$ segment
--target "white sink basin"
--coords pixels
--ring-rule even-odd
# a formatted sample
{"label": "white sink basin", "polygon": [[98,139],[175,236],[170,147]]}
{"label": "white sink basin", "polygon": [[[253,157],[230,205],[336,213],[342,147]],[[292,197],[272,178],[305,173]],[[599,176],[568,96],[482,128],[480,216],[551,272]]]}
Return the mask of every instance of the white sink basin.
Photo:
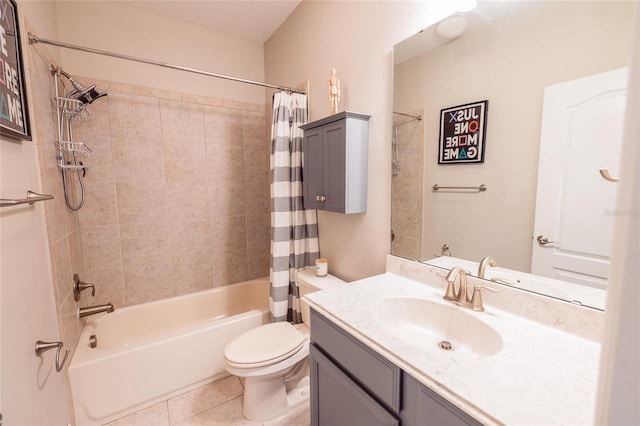
{"label": "white sink basin", "polygon": [[469,355],[477,357],[487,357],[495,354],[502,349],[503,343],[501,336],[494,329],[461,308],[452,304],[435,302],[414,298],[392,298],[379,301],[377,317],[380,326],[390,333],[407,343],[414,345],[421,350],[427,349],[450,354],[456,353]]}

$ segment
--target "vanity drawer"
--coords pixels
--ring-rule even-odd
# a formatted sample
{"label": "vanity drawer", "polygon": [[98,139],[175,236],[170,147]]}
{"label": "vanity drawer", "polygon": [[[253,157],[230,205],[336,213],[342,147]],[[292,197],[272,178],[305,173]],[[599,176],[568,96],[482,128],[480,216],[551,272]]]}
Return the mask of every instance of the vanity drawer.
{"label": "vanity drawer", "polygon": [[311,341],[316,344],[360,383],[396,413],[400,413],[400,396],[401,370],[396,366],[321,315],[311,308]]}

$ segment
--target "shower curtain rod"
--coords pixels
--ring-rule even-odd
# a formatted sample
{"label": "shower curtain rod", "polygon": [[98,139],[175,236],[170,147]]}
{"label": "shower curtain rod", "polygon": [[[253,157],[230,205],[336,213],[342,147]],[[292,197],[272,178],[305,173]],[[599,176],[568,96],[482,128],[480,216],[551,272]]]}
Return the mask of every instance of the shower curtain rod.
{"label": "shower curtain rod", "polygon": [[166,68],[189,72],[238,82],[276,89],[292,93],[298,93],[305,94],[304,90],[294,88],[285,86],[277,85],[235,77],[191,68],[152,60],[105,51],[97,49],[91,48],[40,38],[28,32],[28,39],[30,44],[42,43],[75,50],[112,57],[137,62],[164,67]]}
{"label": "shower curtain rod", "polygon": [[399,112],[393,111],[393,114],[395,114],[403,116],[410,117],[411,118],[419,121],[422,120],[422,116],[420,115],[413,115]]}

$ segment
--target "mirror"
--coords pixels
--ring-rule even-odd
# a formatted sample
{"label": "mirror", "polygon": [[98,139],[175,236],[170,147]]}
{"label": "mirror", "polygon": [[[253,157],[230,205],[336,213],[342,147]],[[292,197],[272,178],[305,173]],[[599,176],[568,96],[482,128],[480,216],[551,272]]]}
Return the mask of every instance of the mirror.
{"label": "mirror", "polygon": [[[392,254],[444,267],[464,266],[477,276],[479,261],[487,255],[495,259],[498,267],[487,267],[487,278],[499,277],[516,286],[526,282],[529,290],[604,310],[606,281],[572,280],[571,274],[541,277],[531,266],[534,252],[545,245],[536,241],[536,208],[546,207],[542,201],[536,202],[539,178],[564,187],[562,175],[546,177],[544,167],[539,168],[539,158],[547,158],[549,149],[541,147],[545,88],[627,67],[630,61],[634,2],[619,1],[563,2],[533,1],[480,1],[474,10],[448,18],[394,46],[394,89],[392,151]],[[487,100],[483,161],[458,164],[439,164],[440,134],[442,110]],[[607,209],[615,209],[615,192],[612,204],[590,206],[602,216]],[[601,270],[608,264],[608,253],[593,255]],[[553,251],[556,230],[548,230],[548,235],[546,247]],[[567,149],[566,157],[576,164],[581,156]],[[617,99],[616,108],[625,108],[623,97]],[[577,186],[589,195],[590,188]]]}

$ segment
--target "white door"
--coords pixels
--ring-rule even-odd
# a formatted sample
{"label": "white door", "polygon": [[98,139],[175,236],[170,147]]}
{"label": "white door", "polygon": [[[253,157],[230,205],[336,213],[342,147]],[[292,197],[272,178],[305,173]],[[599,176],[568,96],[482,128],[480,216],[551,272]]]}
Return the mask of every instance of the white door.
{"label": "white door", "polygon": [[611,250],[616,201],[617,184],[603,178],[599,170],[607,169],[612,176],[617,176],[620,160],[625,111],[628,68],[615,70],[551,86],[545,89],[544,96],[532,260],[532,274],[540,275],[599,288],[605,288],[608,274],[609,256]]}

